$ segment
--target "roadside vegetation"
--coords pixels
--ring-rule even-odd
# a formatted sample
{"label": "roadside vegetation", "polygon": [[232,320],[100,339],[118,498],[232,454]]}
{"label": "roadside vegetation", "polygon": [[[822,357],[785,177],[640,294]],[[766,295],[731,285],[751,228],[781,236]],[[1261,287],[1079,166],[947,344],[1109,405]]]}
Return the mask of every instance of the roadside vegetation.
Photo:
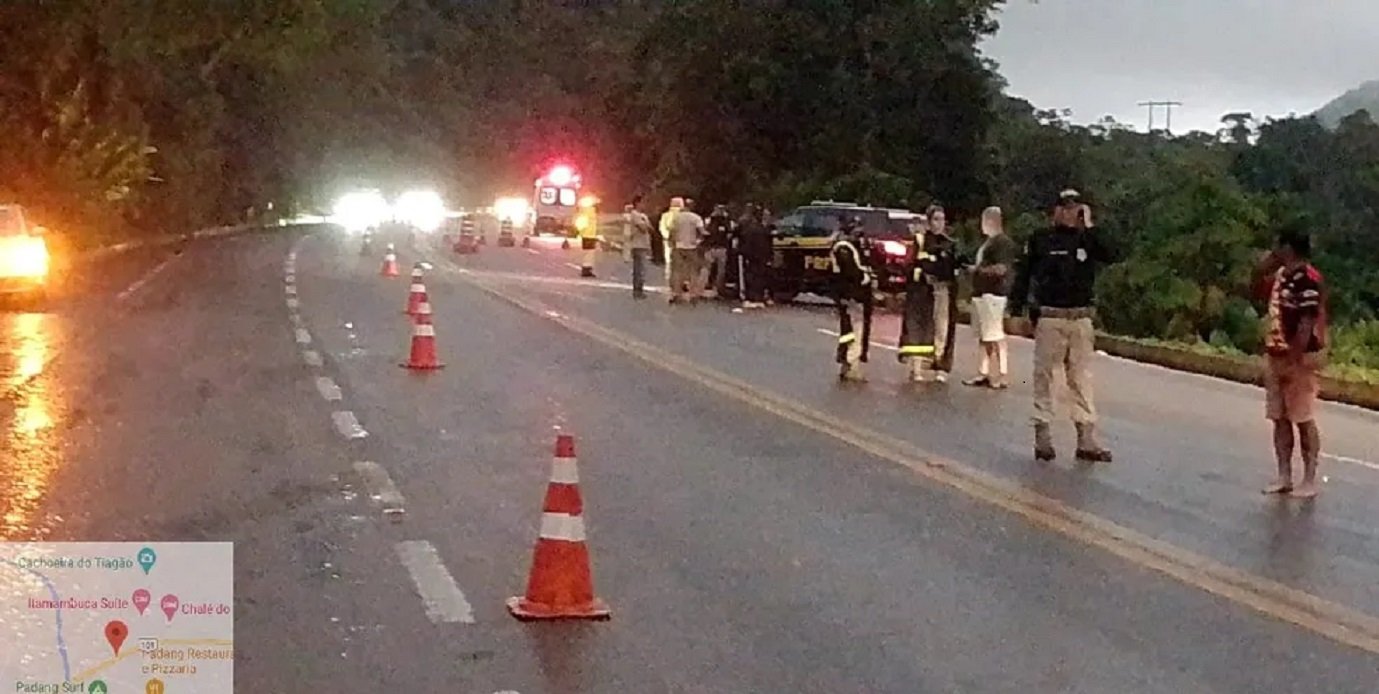
{"label": "roadside vegetation", "polygon": [[1110,119],[1087,126],[1006,95],[998,67],[977,48],[997,27],[999,0],[735,3],[713,0],[563,3],[461,3],[420,0],[241,0],[237,2],[52,0],[0,3],[0,197],[21,199],[76,246],[262,215],[270,202],[284,213],[349,183],[409,176],[454,181],[453,198],[477,204],[499,193],[525,190],[531,172],[554,156],[579,161],[610,203],[644,193],[654,205],[673,192],[708,201],[764,201],[779,209],[817,197],[917,208],[937,199],[968,221],[986,204],[1002,205],[1017,237],[1038,226],[1058,189],[1075,185],[1098,210],[1098,221],[1124,245],[1128,258],[1101,279],[1102,326],[1109,332],[1229,355],[1259,350],[1261,304],[1251,291],[1250,270],[1281,221],[1301,216],[1314,232],[1318,264],[1331,282],[1334,373],[1379,382],[1379,125],[1361,111],[1330,130],[1309,117],[1260,121],[1246,113],[1224,114],[1218,133],[1138,133]]}

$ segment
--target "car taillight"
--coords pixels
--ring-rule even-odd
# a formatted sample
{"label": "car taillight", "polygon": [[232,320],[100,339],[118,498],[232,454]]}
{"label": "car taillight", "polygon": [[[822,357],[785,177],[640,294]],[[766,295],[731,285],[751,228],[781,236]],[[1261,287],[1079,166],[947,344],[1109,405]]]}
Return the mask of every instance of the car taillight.
{"label": "car taillight", "polygon": [[881,243],[883,252],[890,256],[898,256],[902,257],[908,254],[908,248],[904,243],[891,240],[886,240]]}

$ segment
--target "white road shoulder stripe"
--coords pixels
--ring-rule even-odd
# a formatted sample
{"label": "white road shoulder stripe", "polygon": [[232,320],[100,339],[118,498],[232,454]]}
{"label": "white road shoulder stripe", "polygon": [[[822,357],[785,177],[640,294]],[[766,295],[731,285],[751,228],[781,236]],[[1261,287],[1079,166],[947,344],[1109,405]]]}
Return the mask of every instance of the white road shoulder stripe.
{"label": "white road shoulder stripe", "polygon": [[320,376],[316,378],[316,386],[318,391],[325,400],[330,401],[340,401],[344,397],[340,388],[329,376]]}
{"label": "white road shoulder stripe", "polygon": [[116,297],[118,301],[123,301],[143,287],[170,264],[175,259],[180,256],[175,255],[161,262],[146,274],[138,279],[121,292]]}
{"label": "white road shoulder stripe", "polygon": [[407,569],[423,602],[426,614],[433,623],[475,623],[472,607],[441,560],[434,546],[427,541],[400,541],[395,547],[400,561]]}
{"label": "white road shoulder stripe", "polygon": [[[892,345],[884,344],[873,341],[870,343],[872,347],[892,351],[898,351],[898,348]],[[817,333],[828,335],[834,337],[840,337],[838,332],[822,328],[816,328]]]}
{"label": "white road shoulder stripe", "polygon": [[332,420],[338,433],[345,438],[350,439],[356,439],[368,437],[368,433],[359,422],[355,414],[351,411],[336,411],[331,414]]}

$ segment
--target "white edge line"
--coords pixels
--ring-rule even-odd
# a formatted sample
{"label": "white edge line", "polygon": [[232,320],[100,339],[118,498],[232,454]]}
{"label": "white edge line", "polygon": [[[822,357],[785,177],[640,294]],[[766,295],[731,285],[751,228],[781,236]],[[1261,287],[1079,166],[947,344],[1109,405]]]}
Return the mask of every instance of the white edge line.
{"label": "white edge line", "polygon": [[116,297],[118,301],[123,301],[136,292],[144,286],[171,263],[175,259],[180,256],[174,255],[164,260],[144,275],[132,283],[125,289],[119,293]]}
{"label": "white edge line", "polygon": [[[898,351],[897,347],[873,341],[870,343],[872,347],[890,351]],[[825,328],[816,328],[817,332],[837,338],[839,337],[839,333]]]}
{"label": "white edge line", "polygon": [[402,564],[406,567],[423,602],[426,614],[433,623],[475,623],[472,607],[450,573],[442,562],[435,548],[430,542],[412,540],[396,543],[395,549]]}
{"label": "white edge line", "polygon": [[1346,456],[1322,453],[1320,457],[1355,465],[1375,470],[1379,470],[1379,464],[1361,459],[1354,458]]}

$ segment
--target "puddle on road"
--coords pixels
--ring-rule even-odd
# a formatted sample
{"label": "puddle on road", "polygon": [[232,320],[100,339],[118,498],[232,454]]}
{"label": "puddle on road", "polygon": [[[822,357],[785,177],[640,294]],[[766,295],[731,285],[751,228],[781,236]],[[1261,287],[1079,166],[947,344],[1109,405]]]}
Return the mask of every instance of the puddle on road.
{"label": "puddle on road", "polygon": [[35,526],[36,516],[47,493],[53,476],[62,465],[62,447],[56,429],[57,418],[65,409],[56,389],[47,380],[39,378],[55,351],[53,340],[53,317],[42,314],[23,314],[14,317],[0,342],[0,366],[4,371],[0,410],[0,456],[6,463],[0,470],[0,538],[40,537],[50,529]]}

